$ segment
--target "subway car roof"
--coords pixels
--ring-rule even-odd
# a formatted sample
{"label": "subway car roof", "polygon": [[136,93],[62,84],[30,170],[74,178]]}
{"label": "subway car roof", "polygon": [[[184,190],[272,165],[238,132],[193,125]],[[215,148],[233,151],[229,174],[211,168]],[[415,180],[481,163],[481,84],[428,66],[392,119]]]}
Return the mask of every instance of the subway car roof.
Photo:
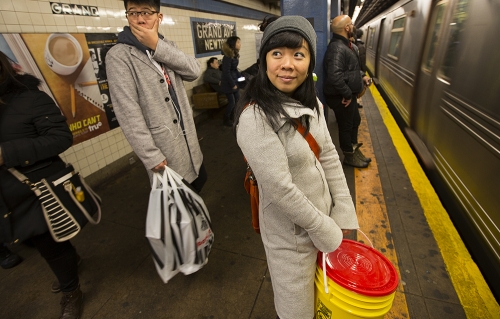
{"label": "subway car roof", "polygon": [[[382,12],[387,9],[391,6],[400,0],[365,0],[357,17],[355,21],[355,25],[359,28]],[[350,3],[350,7],[354,7],[351,0]]]}

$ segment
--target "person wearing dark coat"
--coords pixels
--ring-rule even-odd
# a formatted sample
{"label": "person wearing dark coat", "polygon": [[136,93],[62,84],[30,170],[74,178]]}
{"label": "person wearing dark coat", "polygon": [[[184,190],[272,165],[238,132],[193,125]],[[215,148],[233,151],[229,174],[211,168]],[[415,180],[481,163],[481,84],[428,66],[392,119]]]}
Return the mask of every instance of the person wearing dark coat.
{"label": "person wearing dark coat", "polygon": [[65,118],[52,99],[38,88],[40,80],[29,74],[22,74],[14,69],[10,60],[4,53],[0,51],[0,213],[4,218],[0,219],[0,243],[16,244],[29,240],[49,265],[58,280],[59,288],[63,293],[61,301],[61,318],[66,319],[79,318],[83,307],[83,294],[80,289],[77,271],[77,253],[69,241],[55,242],[49,232],[38,197],[34,193],[27,185],[22,183],[9,172],[8,168],[14,168],[35,182],[52,175],[63,169],[66,165],[58,155],[70,147],[73,139]]}
{"label": "person wearing dark coat", "polygon": [[364,85],[370,85],[369,77],[364,75],[360,68],[358,55],[355,46],[352,45],[349,39],[353,36],[353,30],[354,26],[350,17],[346,15],[341,15],[334,18],[331,22],[332,38],[327,48],[323,62],[326,77],[324,83],[324,94],[328,105],[334,112],[338,123],[339,139],[339,143],[344,155],[343,164],[359,168],[364,168],[368,166],[371,159],[365,157],[361,152],[360,147],[363,143],[358,143],[358,130],[361,120],[357,103],[357,96],[362,90]]}
{"label": "person wearing dark coat", "polygon": [[233,126],[232,113],[236,104],[239,99],[239,92],[238,79],[241,78],[241,74],[238,70],[239,58],[239,51],[241,47],[240,37],[232,36],[227,39],[222,48],[223,55],[222,64],[222,68],[221,89],[226,95],[228,100],[228,104],[225,111],[223,124],[226,126]]}
{"label": "person wearing dark coat", "polygon": [[221,89],[221,84],[222,72],[219,68],[219,62],[217,58],[215,57],[211,57],[207,62],[207,69],[204,73],[204,74],[203,78],[204,82],[211,84],[210,85],[216,92],[223,93]]}
{"label": "person wearing dark coat", "polygon": [[360,68],[363,73],[366,73],[367,69],[366,68],[366,48],[364,42],[360,39],[363,35],[363,30],[357,28],[356,33],[356,39],[355,43],[357,47],[358,47]]}
{"label": "person wearing dark coat", "polygon": [[[355,33],[356,33],[356,37],[355,44],[356,45],[358,49],[358,53],[360,68],[365,75],[367,70],[366,65],[366,48],[364,42],[360,39],[363,35],[363,30],[359,29],[357,29]],[[358,104],[358,108],[362,108],[363,107],[359,102]]]}

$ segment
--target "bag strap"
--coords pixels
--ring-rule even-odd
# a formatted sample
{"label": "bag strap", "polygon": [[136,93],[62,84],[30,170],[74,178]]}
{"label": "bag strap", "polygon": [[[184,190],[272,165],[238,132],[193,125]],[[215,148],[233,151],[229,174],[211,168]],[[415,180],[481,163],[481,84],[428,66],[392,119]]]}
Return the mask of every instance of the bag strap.
{"label": "bag strap", "polygon": [[14,168],[9,168],[8,171],[21,182],[24,183],[29,183],[29,179],[24,175],[20,172]]}
{"label": "bag strap", "polygon": [[41,195],[41,191],[31,182],[29,180],[26,176],[14,168],[9,168],[8,171],[22,183],[28,185],[33,192],[34,192],[36,196],[40,196]]}
{"label": "bag strap", "polygon": [[317,159],[319,160],[319,156],[320,148],[316,141],[310,132],[307,132],[307,135],[305,135],[306,129],[299,120],[295,119],[294,120],[294,121],[297,125],[297,131],[305,138],[314,154]]}

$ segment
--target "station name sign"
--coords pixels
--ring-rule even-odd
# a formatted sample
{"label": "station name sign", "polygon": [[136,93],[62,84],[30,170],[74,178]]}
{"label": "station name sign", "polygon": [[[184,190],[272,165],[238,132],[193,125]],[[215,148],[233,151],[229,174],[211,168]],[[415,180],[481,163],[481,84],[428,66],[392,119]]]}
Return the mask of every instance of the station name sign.
{"label": "station name sign", "polygon": [[99,17],[99,11],[98,7],[94,6],[84,5],[71,4],[55,2],[50,2],[51,9],[53,14],[77,15],[86,16]]}
{"label": "station name sign", "polygon": [[222,49],[222,44],[230,37],[236,35],[236,23],[228,21],[215,20],[191,18],[191,23],[195,53],[196,57],[201,57],[211,55],[215,53],[219,54]]}

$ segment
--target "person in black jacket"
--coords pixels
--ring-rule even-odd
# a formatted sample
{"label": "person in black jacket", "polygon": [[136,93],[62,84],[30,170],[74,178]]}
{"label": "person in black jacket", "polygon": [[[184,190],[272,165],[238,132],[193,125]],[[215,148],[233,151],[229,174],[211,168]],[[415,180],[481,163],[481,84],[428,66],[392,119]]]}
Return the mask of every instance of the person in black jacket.
{"label": "person in black jacket", "polygon": [[225,111],[223,124],[226,126],[233,126],[232,113],[236,104],[239,99],[239,92],[238,79],[241,78],[241,74],[238,70],[239,58],[239,51],[241,47],[240,37],[235,36],[230,36],[223,45],[222,50],[224,55],[222,61],[222,68],[221,89],[226,95],[228,100],[228,104]]}
{"label": "person in black jacket", "polygon": [[223,93],[221,90],[221,82],[222,72],[219,68],[219,62],[217,58],[215,57],[211,57],[207,62],[207,69],[204,74],[203,77],[204,82],[209,83],[212,88],[217,92]]}
{"label": "person in black jacket", "polygon": [[364,42],[360,39],[363,35],[363,30],[357,28],[356,33],[356,39],[355,43],[359,50],[359,57],[360,67],[361,71],[365,74],[367,70],[366,67],[366,48]]}
{"label": "person in black jacket", "polygon": [[354,26],[350,17],[346,15],[334,17],[331,22],[332,38],[325,53],[324,66],[326,77],[324,84],[324,93],[328,106],[334,111],[338,124],[340,147],[344,154],[344,164],[360,168],[367,167],[371,159],[364,157],[360,150],[361,143],[358,143],[358,130],[361,120],[357,103],[357,95],[362,91],[363,85],[370,85],[369,78],[361,71],[358,57],[349,40],[353,35],[353,30]]}
{"label": "person in black jacket", "polygon": [[55,242],[49,232],[38,197],[34,193],[28,185],[22,183],[9,172],[8,168],[15,168],[30,179],[34,183],[63,169],[67,165],[57,156],[72,145],[72,134],[63,115],[52,99],[38,88],[40,80],[31,75],[18,72],[13,68],[12,63],[4,53],[0,51],[0,215],[5,218],[0,218],[0,243],[16,244],[29,240],[47,262],[58,280],[59,288],[63,293],[61,301],[62,312],[61,318],[66,319],[79,318],[82,310],[83,294],[80,289],[77,268],[78,257],[74,248],[69,241]]}

